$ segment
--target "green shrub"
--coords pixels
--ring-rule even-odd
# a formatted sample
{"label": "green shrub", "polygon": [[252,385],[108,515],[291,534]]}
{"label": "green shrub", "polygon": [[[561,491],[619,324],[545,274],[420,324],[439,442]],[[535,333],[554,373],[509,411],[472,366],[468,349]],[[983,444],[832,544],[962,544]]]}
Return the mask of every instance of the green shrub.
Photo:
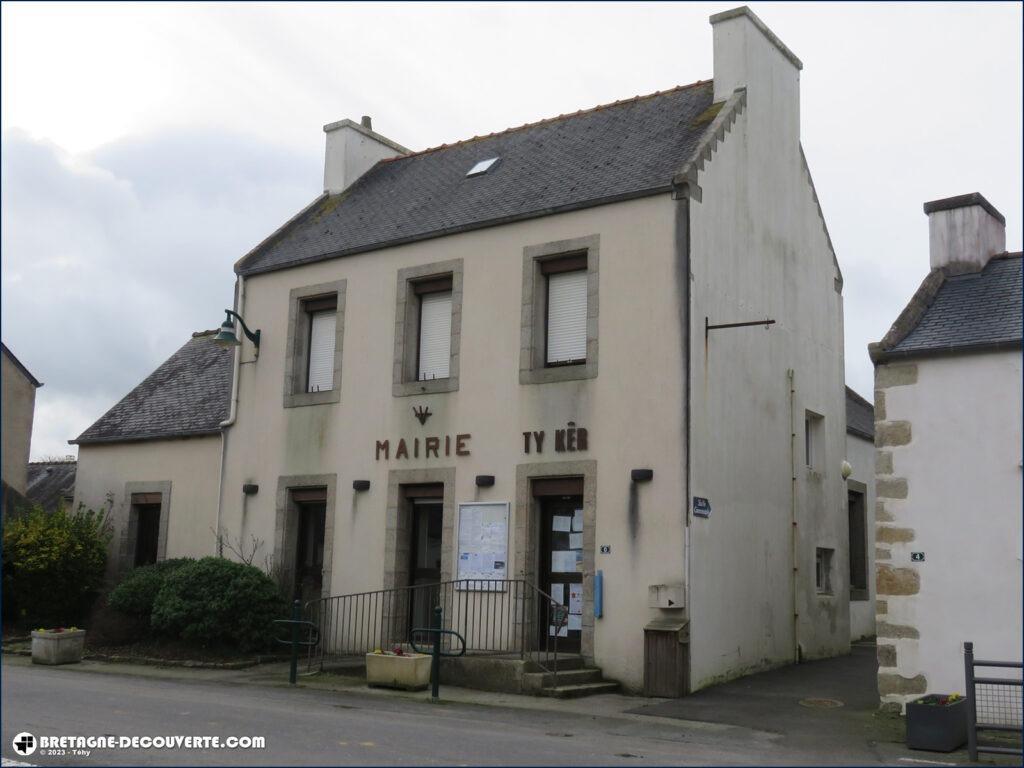
{"label": "green shrub", "polygon": [[3,573],[4,603],[17,620],[35,624],[68,625],[81,621],[87,614],[102,584],[111,532],[104,513],[86,509],[82,506],[74,513],[61,508],[50,514],[37,505],[20,516],[7,518],[3,532]]}
{"label": "green shrub", "polygon": [[151,617],[151,626],[159,634],[205,645],[227,645],[245,652],[269,648],[274,634],[273,620],[286,618],[286,605],[275,582],[258,568],[216,557],[207,557],[183,565],[168,575],[155,600]]}
{"label": "green shrub", "polygon": [[178,558],[158,562],[154,564],[137,567],[128,572],[122,580],[111,592],[108,597],[108,604],[116,610],[129,615],[149,621],[157,594],[170,574],[187,563],[195,562],[192,558]]}

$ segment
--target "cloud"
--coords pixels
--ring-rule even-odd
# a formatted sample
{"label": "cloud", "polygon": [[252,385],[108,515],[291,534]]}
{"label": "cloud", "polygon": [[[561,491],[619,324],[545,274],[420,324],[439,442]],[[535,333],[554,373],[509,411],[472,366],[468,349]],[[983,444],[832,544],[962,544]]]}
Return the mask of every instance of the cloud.
{"label": "cloud", "polygon": [[38,393],[32,456],[69,453],[66,441],[76,436],[187,340],[192,331],[218,325],[221,310],[232,304],[233,262],[319,193],[320,159],[242,136],[206,131],[170,132],[108,144],[86,157],[71,157],[54,145],[11,130],[2,136],[2,317],[4,341],[45,385]]}

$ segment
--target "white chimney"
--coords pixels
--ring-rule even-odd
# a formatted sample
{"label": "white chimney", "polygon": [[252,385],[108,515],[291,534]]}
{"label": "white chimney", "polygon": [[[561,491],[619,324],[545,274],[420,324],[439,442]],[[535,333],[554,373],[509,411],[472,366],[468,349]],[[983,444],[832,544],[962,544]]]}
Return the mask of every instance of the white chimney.
{"label": "white chimney", "polygon": [[[767,26],[747,5],[712,15],[709,20],[713,29],[714,101],[722,101],[728,98],[736,88],[749,87],[759,80],[779,75],[794,82],[798,89],[799,73],[803,66],[800,60]],[[778,64],[779,73],[770,72]]]}
{"label": "white chimney", "polygon": [[342,192],[379,161],[409,153],[408,149],[373,131],[370,117],[364,116],[360,124],[347,119],[325,125],[323,129],[326,135],[326,145],[324,175],[324,191],[332,195]]}
{"label": "white chimney", "polygon": [[740,88],[746,89],[746,105],[751,131],[769,138],[776,151],[791,162],[798,162],[800,123],[800,72],[803,66],[799,58],[745,5],[713,15],[709,19],[713,29],[713,97],[715,102],[725,102]]}
{"label": "white chimney", "polygon": [[954,274],[980,271],[993,255],[1006,252],[1005,217],[978,192],[958,196],[926,202],[923,208],[929,219],[929,252],[931,269],[944,268],[947,273]]}

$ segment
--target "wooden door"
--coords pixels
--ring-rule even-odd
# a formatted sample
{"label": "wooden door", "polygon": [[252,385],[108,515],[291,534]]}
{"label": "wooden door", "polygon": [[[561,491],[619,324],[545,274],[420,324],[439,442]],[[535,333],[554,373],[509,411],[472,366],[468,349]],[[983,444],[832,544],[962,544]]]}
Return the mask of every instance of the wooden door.
{"label": "wooden door", "polygon": [[161,504],[135,504],[136,526],[135,566],[152,564],[157,561],[158,553],[160,520]]}

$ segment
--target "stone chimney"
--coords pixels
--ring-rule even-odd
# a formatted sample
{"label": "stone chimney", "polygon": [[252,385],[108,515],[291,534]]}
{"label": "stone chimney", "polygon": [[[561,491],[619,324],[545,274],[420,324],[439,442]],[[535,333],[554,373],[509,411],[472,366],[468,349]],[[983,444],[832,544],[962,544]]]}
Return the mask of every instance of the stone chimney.
{"label": "stone chimney", "polygon": [[326,135],[326,145],[324,175],[324,192],[335,194],[342,192],[379,161],[409,153],[408,149],[373,131],[370,116],[363,116],[360,123],[347,119],[325,125],[323,129]]}
{"label": "stone chimney", "polygon": [[981,271],[993,255],[1006,252],[1005,217],[978,192],[958,196],[926,202],[923,208],[929,219],[929,252],[931,269],[943,268],[948,275]]}

